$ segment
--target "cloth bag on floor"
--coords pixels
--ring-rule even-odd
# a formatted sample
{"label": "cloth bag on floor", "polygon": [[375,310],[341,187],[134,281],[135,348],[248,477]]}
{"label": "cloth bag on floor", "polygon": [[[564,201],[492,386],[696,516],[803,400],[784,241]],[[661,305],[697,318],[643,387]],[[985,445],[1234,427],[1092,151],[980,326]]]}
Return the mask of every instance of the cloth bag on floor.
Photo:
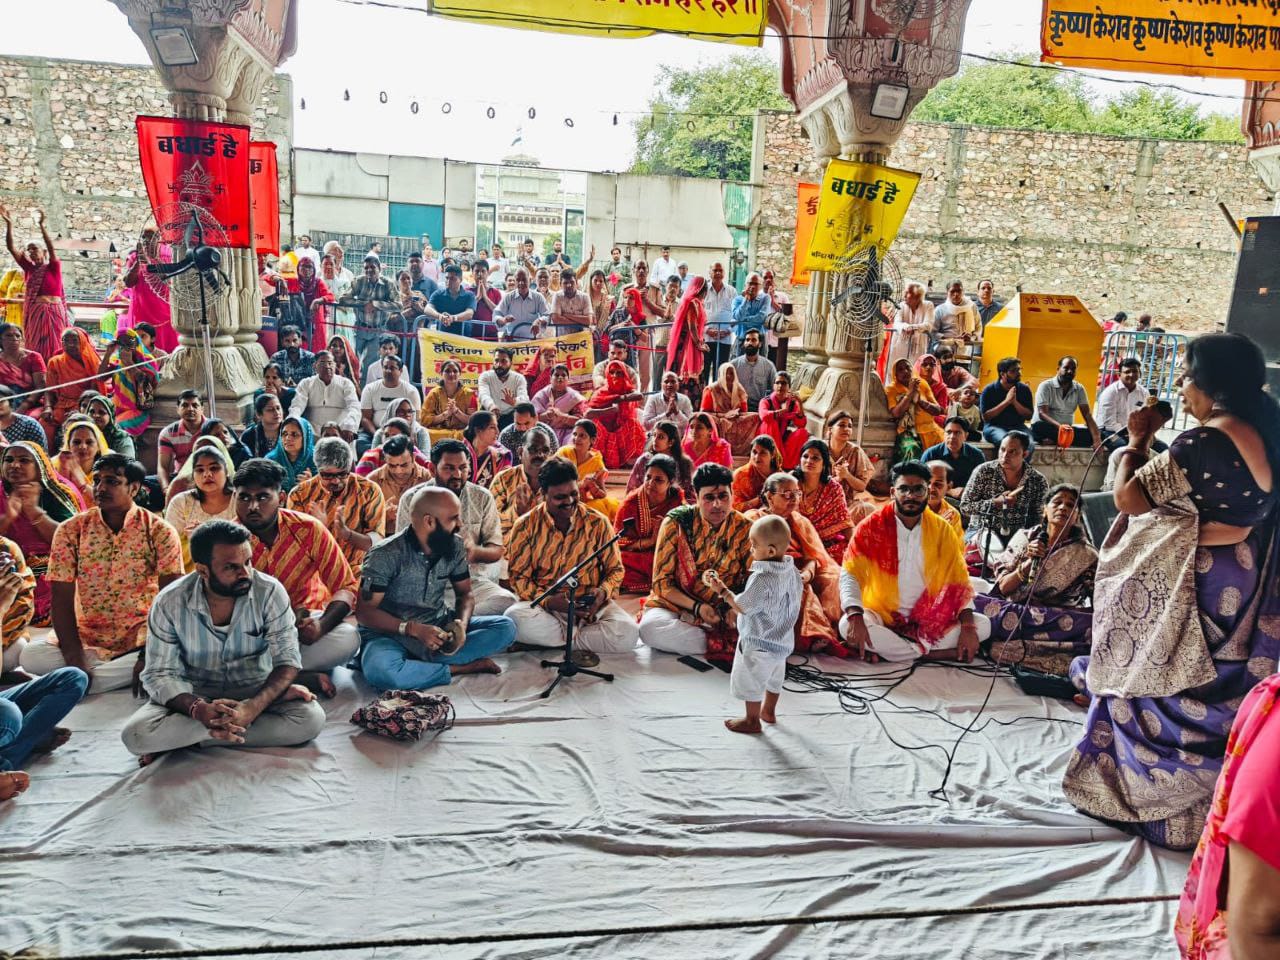
{"label": "cloth bag on floor", "polygon": [[426,733],[443,731],[453,727],[456,713],[449,697],[412,690],[388,690],[369,704],[353,712],[350,722],[380,736],[403,741],[417,741]]}

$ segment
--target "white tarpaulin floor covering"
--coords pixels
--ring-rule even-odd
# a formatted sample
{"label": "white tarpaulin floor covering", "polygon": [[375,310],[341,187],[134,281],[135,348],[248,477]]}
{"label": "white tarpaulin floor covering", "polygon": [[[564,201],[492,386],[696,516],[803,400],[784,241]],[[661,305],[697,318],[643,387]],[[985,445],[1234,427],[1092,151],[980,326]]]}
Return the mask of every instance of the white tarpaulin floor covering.
{"label": "white tarpaulin floor covering", "polygon": [[[1046,722],[1044,717],[1081,718],[1078,708],[1024,695],[1000,678],[983,719],[1036,718],[1006,726],[990,724],[967,737],[956,756],[945,803],[929,798],[945,770],[945,752],[894,746],[954,742],[959,729],[911,708],[931,708],[963,726],[974,716],[990,680],[940,665],[920,668],[869,716],[843,712],[834,692],[784,693],[778,726],[757,737],[731,734],[720,721],[740,710],[720,669],[699,674],[668,656],[641,650],[634,656],[603,658],[615,684],[582,677],[563,682],[548,701],[537,697],[550,676],[531,653],[505,655],[502,676],[464,677],[445,690],[457,707],[457,726],[433,741],[402,745],[360,731],[346,720],[371,695],[362,678],[337,670],[338,697],[326,704],[329,723],[318,740],[301,748],[248,751],[218,748],[177,752],[140,771],[118,735],[135,704],[126,691],[89,698],[69,716],[74,735],[68,746],[33,766],[31,791],[0,809],[0,950],[36,946],[49,957],[178,948],[198,950],[327,943],[310,957],[528,957],[701,958],[812,957],[1144,960],[1171,957],[1174,903],[1089,903],[1180,893],[1188,862],[1076,813],[1061,795],[1060,778],[1078,724]],[[519,934],[560,937],[460,945],[370,946],[368,940]],[[749,928],[732,921],[841,915],[873,915],[872,919]],[[867,675],[893,669],[823,660],[823,667]],[[719,930],[651,928],[728,921]],[[984,912],[941,917],[936,912],[976,906]],[[575,936],[583,932],[639,927],[626,934]],[[1042,905],[1027,911],[995,912],[1014,903]]]}

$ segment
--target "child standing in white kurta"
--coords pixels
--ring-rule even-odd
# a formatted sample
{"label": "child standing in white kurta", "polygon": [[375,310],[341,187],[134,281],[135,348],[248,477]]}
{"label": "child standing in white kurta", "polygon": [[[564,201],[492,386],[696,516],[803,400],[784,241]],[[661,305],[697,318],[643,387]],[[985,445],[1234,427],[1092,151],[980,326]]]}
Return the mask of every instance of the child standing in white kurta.
{"label": "child standing in white kurta", "polygon": [[713,569],[703,572],[703,581],[737,612],[738,639],[730,680],[731,693],[745,702],[745,717],[725,720],[725,726],[734,733],[762,733],[761,722],[776,723],[776,705],[783,687],[787,658],[793,651],[794,626],[799,616],[803,583],[800,575],[787,551],[791,535],[789,525],[782,517],[767,515],[755,520],[750,531],[752,562],[750,575],[742,593],[733,595]]}

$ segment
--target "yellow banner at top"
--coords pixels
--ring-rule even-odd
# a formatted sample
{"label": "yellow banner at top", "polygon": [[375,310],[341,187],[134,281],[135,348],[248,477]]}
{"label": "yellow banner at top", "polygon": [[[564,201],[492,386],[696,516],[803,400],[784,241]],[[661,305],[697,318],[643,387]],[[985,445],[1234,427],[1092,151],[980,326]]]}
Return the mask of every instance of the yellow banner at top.
{"label": "yellow banner at top", "polygon": [[1196,76],[1280,80],[1280,6],[1270,0],[1043,0],[1041,41],[1042,60],[1077,67]]}
{"label": "yellow banner at top", "polygon": [[829,270],[837,267],[840,260],[869,245],[876,245],[882,253],[890,247],[898,233],[920,178],[920,174],[873,164],[832,159],[828,165],[819,194],[816,218],[804,266],[808,270]]}
{"label": "yellow banner at top", "polygon": [[697,39],[749,46],[761,46],[766,22],[766,0],[562,0],[549,4],[541,0],[429,0],[431,12],[440,16],[494,25],[552,32],[626,38],[642,37],[662,32],[691,36]]}

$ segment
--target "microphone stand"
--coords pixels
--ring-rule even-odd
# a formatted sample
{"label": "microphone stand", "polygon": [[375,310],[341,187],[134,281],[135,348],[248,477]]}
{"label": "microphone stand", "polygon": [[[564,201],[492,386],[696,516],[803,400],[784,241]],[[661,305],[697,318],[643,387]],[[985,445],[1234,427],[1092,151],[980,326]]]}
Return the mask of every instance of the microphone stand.
{"label": "microphone stand", "polygon": [[577,590],[581,586],[577,573],[589,563],[597,559],[620,539],[622,531],[560,577],[541,594],[531,601],[531,606],[542,606],[547,599],[563,589],[568,598],[564,659],[560,661],[544,660],[539,664],[544,668],[555,667],[558,675],[540,695],[544,699],[548,697],[561,680],[581,673],[612,683],[615,675],[581,667],[573,661],[573,637],[576,620],[577,602]]}

